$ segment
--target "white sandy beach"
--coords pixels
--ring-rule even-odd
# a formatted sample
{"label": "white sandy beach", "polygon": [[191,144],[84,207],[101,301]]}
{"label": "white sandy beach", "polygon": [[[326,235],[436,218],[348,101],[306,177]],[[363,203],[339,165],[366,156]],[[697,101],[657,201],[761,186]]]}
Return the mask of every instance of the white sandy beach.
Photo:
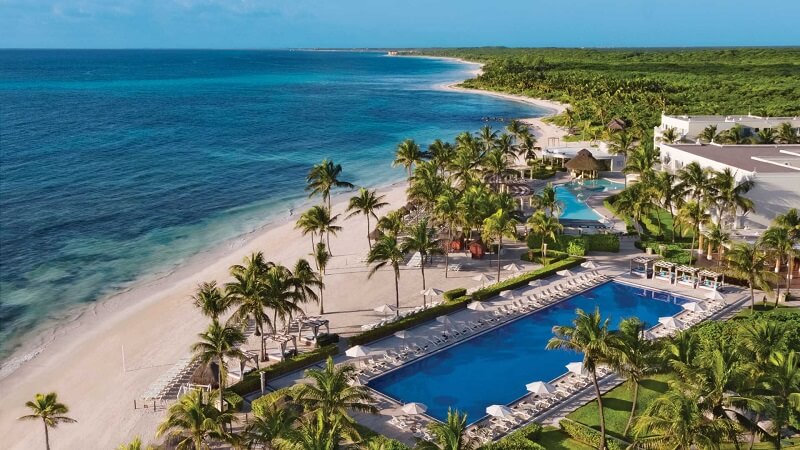
{"label": "white sandy beach", "polygon": [[[269,260],[292,266],[299,257],[309,257],[310,239],[294,229],[294,220],[280,223],[253,234],[237,246],[217,249],[159,280],[140,286],[91,306],[33,359],[0,381],[0,396],[4,402],[0,412],[0,448],[11,449],[39,448],[43,440],[40,423],[16,421],[18,417],[27,413],[23,404],[37,392],[57,391],[60,400],[70,406],[70,415],[79,423],[63,425],[51,432],[52,449],[89,448],[111,448],[140,434],[145,441],[155,441],[154,432],[163,415],[149,409],[133,409],[133,403],[180,358],[189,356],[189,347],[209,322],[197,312],[189,298],[199,282],[214,280],[224,284],[228,279],[228,268],[255,251],[263,251]],[[367,251],[365,218],[359,216],[341,223],[345,227],[339,236],[331,238],[333,257],[326,279],[326,318],[330,319],[333,333],[354,333],[361,324],[379,319],[371,309],[385,303],[394,304],[393,278],[390,271],[382,271],[368,280],[366,266],[358,261]],[[471,267],[446,279],[441,268],[427,271],[428,285],[442,289],[476,285],[470,278],[478,272],[496,270],[495,259],[471,262]],[[421,304],[421,278],[418,269],[406,269],[400,274],[401,306],[409,307]],[[405,204],[405,182],[381,189],[390,205],[383,213]],[[543,144],[549,135],[560,135],[560,131],[535,119],[527,119],[528,124],[539,127],[536,135]],[[469,90],[474,93],[489,94],[546,107],[556,112],[561,110],[561,105],[514,96]],[[333,213],[343,213],[346,205],[343,196],[338,196]],[[309,306],[309,313],[316,313],[316,306]]]}

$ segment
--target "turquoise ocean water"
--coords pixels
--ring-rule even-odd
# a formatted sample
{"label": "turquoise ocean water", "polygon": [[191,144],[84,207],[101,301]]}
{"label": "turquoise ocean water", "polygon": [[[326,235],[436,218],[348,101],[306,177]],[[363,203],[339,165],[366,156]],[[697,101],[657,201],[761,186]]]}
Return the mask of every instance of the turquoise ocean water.
{"label": "turquoise ocean water", "polygon": [[544,113],[530,106],[488,96],[448,92],[437,88],[444,83],[467,78],[472,67],[450,61],[419,58],[388,57],[378,53],[278,51],[0,51],[0,358],[4,357],[37,325],[62,318],[71,308],[109,295],[150,274],[166,272],[190,257],[286,215],[292,207],[305,201],[304,178],[310,166],[328,156],[344,166],[344,177],[360,185],[378,186],[403,178],[403,170],[390,168],[395,144],[407,137],[424,144],[482,126],[484,117],[531,117]]}

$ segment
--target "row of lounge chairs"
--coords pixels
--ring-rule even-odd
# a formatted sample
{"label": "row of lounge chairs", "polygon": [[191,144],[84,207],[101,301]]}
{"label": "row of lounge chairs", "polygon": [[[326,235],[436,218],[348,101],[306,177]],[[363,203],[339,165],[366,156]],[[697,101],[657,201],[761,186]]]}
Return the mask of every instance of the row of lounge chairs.
{"label": "row of lounge chairs", "polygon": [[429,441],[433,441],[435,438],[430,432],[427,427],[428,421],[411,415],[405,416],[397,416],[392,418],[389,422],[389,424],[398,428],[404,431],[410,431],[415,438],[421,439]]}
{"label": "row of lounge chairs", "polygon": [[145,399],[162,401],[169,398],[173,398],[177,397],[180,387],[190,381],[192,375],[200,363],[196,359],[190,358],[182,358],[175,363],[168,371],[152,384],[142,396]]}

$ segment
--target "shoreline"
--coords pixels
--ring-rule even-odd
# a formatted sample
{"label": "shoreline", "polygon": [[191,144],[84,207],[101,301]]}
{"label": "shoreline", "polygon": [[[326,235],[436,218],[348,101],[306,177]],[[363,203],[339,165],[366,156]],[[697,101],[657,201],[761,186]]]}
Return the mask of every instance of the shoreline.
{"label": "shoreline", "polygon": [[[66,315],[70,320],[57,319],[27,337],[24,343],[11,352],[0,369],[0,393],[9,404],[0,413],[0,431],[10,442],[9,448],[25,448],[38,435],[25,432],[27,428],[17,426],[15,418],[24,413],[23,404],[34,392],[56,391],[80,423],[56,430],[58,442],[68,448],[88,441],[104,447],[112,447],[138,434],[148,443],[162,414],[133,409],[130,400],[139,396],[177,360],[189,353],[189,345],[208,322],[188,300],[199,282],[215,280],[221,284],[228,280],[228,267],[255,251],[264,251],[268,260],[291,266],[299,257],[308,258],[310,240],[294,229],[295,211],[318,201],[309,198],[285,210],[267,213],[264,224],[250,231],[223,241],[191,256],[158,273],[144,275],[116,292],[88,304],[78,305]],[[346,334],[357,331],[360,325],[374,319],[372,308],[379,303],[394,303],[394,289],[390,271],[380,271],[368,279],[365,264],[357,262],[367,249],[365,218],[358,216],[339,223],[345,228],[331,240],[333,255],[326,279],[326,315],[331,321],[331,331]],[[453,274],[446,280],[442,274],[428,273],[428,282],[442,289],[472,286],[471,277],[478,271],[494,272],[496,263],[483,261],[462,274]],[[380,213],[405,205],[407,180],[399,170],[398,177],[368,188],[377,190],[390,205]],[[402,267],[400,302],[408,307],[419,301],[418,270]],[[556,110],[537,100],[486,91],[458,88],[455,81],[442,88],[465,93],[493,96]],[[344,212],[351,190],[332,194],[333,213]],[[101,420],[112,422],[117,426],[100,429],[91,425]],[[347,295],[356,285],[370,295]]]}

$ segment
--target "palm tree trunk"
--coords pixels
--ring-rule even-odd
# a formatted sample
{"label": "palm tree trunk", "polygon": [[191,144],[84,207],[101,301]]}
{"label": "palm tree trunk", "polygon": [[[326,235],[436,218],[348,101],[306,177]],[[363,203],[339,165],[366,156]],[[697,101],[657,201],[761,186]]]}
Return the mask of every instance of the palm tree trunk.
{"label": "palm tree trunk", "polygon": [[47,424],[43,417],[43,422],[45,431],[46,449],[46,450],[50,450],[49,437],[49,432]]}
{"label": "palm tree trunk", "polygon": [[[776,283],[776,294],[775,298],[774,307],[777,308],[779,302],[781,290],[781,285],[780,287],[781,282],[780,277],[778,277]],[[776,268],[775,273],[779,273],[780,268],[782,260],[782,259],[783,258],[779,257],[776,264]],[[788,290],[788,285],[787,288]]]}
{"label": "palm tree trunk", "polygon": [[628,421],[624,430],[623,435],[627,436],[633,420],[634,419],[637,406],[638,397],[639,389],[639,383],[635,381],[634,385],[634,389],[632,399],[632,405]]}
{"label": "palm tree trunk", "polygon": [[399,316],[399,267],[395,266],[394,269],[395,281],[396,303],[396,316]]}
{"label": "palm tree trunk", "polygon": [[445,257],[445,278],[448,278],[449,262],[449,254],[452,243],[453,236],[452,235],[452,227],[448,227],[448,235],[449,237],[448,242],[444,251]]}
{"label": "palm tree trunk", "polygon": [[753,284],[751,283],[749,283],[750,294],[751,304],[751,313],[754,312],[754,293]]}
{"label": "palm tree trunk", "polygon": [[[319,289],[320,289],[319,315],[320,313],[320,315],[324,314],[324,298],[323,296],[324,286],[325,285],[321,285]],[[324,284],[324,274],[321,273],[320,282]]]}
{"label": "palm tree trunk", "polygon": [[[754,445],[756,434],[755,432],[751,432],[750,440],[749,443],[748,450],[752,450]],[[760,420],[760,413],[756,413],[755,421],[756,425]]]}
{"label": "palm tree trunk", "polygon": [[371,240],[369,236],[370,231],[370,223],[369,214],[366,215],[367,223],[367,234],[368,246],[370,250],[372,249],[371,242]]}
{"label": "palm tree trunk", "polygon": [[219,360],[219,364],[218,379],[220,396],[219,407],[220,405],[219,411],[222,412],[224,411],[224,388],[225,372],[223,359],[220,355]]}
{"label": "palm tree trunk", "polygon": [[[425,257],[423,256],[421,260],[420,268],[421,270],[422,280],[423,292],[426,288],[426,283],[424,267],[425,265]],[[425,305],[425,296],[423,293],[423,302]]]}
{"label": "palm tree trunk", "polygon": [[497,255],[497,264],[498,262],[497,271],[497,282],[499,283],[500,281],[501,259],[500,260],[501,255],[502,241],[502,233],[499,237]]}
{"label": "palm tree trunk", "polygon": [[256,325],[259,336],[260,341],[261,355],[261,362],[267,361],[266,354],[266,348],[263,337],[263,324],[260,318],[256,321]]}
{"label": "palm tree trunk", "polygon": [[601,394],[599,386],[597,379],[597,375],[596,370],[592,369],[592,379],[596,394],[596,398],[598,406],[599,421],[601,434],[600,439],[600,444],[598,450],[606,450],[606,439],[605,422]]}
{"label": "palm tree trunk", "polygon": [[698,255],[702,255],[704,250],[703,245],[703,234],[699,232],[701,231],[698,225],[696,232],[697,237],[698,235]]}
{"label": "palm tree trunk", "polygon": [[693,261],[692,254],[694,250],[695,239],[695,235],[693,233],[692,239],[692,243],[690,249],[690,262],[688,263],[692,264]]}
{"label": "palm tree trunk", "polygon": [[330,256],[334,256],[332,254],[330,243],[330,232],[329,229],[326,233],[326,241],[328,249],[328,254],[329,252]]}

